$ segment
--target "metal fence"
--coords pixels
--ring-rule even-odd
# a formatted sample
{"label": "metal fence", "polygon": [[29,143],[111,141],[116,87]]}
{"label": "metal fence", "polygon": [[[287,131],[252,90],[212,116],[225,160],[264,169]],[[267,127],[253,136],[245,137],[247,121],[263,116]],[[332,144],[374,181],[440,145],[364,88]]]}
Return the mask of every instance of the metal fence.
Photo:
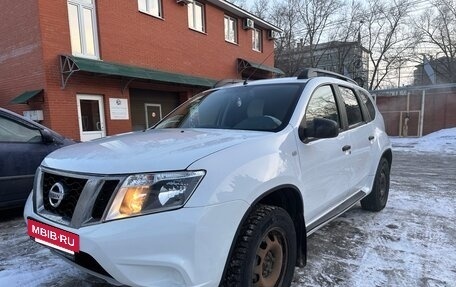
{"label": "metal fence", "polygon": [[422,136],[441,129],[456,127],[456,83],[446,84],[422,86],[409,86],[400,88],[379,90],[370,91],[374,98],[380,111],[384,117],[387,131],[389,135],[396,136]]}

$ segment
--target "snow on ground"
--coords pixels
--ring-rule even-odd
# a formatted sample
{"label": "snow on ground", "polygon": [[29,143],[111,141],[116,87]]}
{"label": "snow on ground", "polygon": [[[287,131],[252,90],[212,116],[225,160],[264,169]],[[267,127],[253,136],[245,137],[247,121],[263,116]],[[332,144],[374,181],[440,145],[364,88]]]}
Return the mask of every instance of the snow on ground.
{"label": "snow on ground", "polygon": [[[453,177],[456,173],[456,128],[436,132],[421,138],[392,138],[394,154],[389,201],[385,209],[377,213],[363,211],[358,204],[344,214],[310,236],[308,240],[308,264],[303,268],[296,268],[292,287],[337,286],[348,287],[395,286],[413,287],[417,286],[456,287],[456,226],[454,222],[456,215],[456,181]],[[31,241],[27,235],[24,221],[21,217],[21,210],[14,213],[0,212],[0,286],[23,287],[33,286],[71,287],[75,286],[98,287],[111,286],[102,280],[82,272],[58,258],[46,248]]]}
{"label": "snow on ground", "polygon": [[293,287],[329,286],[360,287],[383,286],[404,286],[408,287],[423,286],[456,287],[456,226],[453,221],[456,216],[456,182],[454,178],[456,171],[456,156],[424,153],[395,152],[389,200],[385,209],[378,213],[364,212],[359,204],[308,238],[309,253],[307,266],[299,269]]}
{"label": "snow on ground", "polygon": [[445,129],[432,133],[420,138],[414,138],[390,137],[394,148],[398,151],[428,152],[449,153],[453,154],[456,153],[456,128],[449,129]]}

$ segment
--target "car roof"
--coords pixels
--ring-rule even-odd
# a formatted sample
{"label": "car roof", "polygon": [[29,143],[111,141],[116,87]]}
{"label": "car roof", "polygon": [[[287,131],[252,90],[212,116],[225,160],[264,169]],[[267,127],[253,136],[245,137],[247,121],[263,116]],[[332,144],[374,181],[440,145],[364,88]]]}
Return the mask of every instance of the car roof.
{"label": "car roof", "polygon": [[49,129],[21,115],[9,110],[0,107],[0,112],[10,119],[13,119],[27,125],[31,125],[41,129]]}
{"label": "car roof", "polygon": [[319,76],[306,79],[301,79],[297,77],[290,77],[267,79],[255,80],[244,82],[230,83],[215,89],[222,89],[232,87],[237,87],[245,85],[250,86],[276,84],[290,84],[294,83],[305,84],[311,82],[316,82],[317,86],[319,84],[332,83],[346,86],[366,91],[365,89],[349,81],[341,79],[328,76]]}

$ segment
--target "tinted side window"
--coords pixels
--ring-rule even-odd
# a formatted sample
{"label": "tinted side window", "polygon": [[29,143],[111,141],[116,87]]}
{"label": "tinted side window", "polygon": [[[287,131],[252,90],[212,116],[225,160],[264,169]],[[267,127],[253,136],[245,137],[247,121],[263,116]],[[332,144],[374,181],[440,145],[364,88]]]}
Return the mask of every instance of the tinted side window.
{"label": "tinted side window", "polygon": [[370,116],[370,117],[372,121],[375,117],[375,109],[373,104],[371,100],[367,94],[363,91],[359,91],[360,99],[365,105],[366,106]]}
{"label": "tinted side window", "polygon": [[348,125],[351,126],[355,125],[363,121],[361,109],[355,94],[353,90],[344,87],[340,87],[341,96],[342,96],[345,106],[347,114],[348,121]]}
{"label": "tinted side window", "polygon": [[306,128],[313,128],[313,120],[316,118],[323,118],[332,120],[336,122],[340,125],[339,119],[339,115],[333,91],[330,86],[322,86],[315,90],[308,104],[305,116],[306,124]]}
{"label": "tinted side window", "polygon": [[0,117],[0,142],[41,142],[42,140],[40,131],[26,127],[8,119]]}

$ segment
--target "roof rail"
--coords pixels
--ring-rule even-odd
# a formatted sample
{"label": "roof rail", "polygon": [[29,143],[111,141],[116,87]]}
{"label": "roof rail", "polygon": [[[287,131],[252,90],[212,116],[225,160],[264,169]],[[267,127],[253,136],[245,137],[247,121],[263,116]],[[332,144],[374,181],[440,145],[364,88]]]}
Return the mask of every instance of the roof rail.
{"label": "roof rail", "polygon": [[300,79],[308,79],[321,76],[333,77],[342,80],[358,85],[358,83],[352,79],[346,76],[333,72],[321,69],[309,68],[305,68],[307,69],[302,70],[298,76],[297,78]]}
{"label": "roof rail", "polygon": [[213,86],[213,88],[223,87],[222,86],[234,84],[244,82],[244,80],[240,79],[224,79],[217,81]]}

